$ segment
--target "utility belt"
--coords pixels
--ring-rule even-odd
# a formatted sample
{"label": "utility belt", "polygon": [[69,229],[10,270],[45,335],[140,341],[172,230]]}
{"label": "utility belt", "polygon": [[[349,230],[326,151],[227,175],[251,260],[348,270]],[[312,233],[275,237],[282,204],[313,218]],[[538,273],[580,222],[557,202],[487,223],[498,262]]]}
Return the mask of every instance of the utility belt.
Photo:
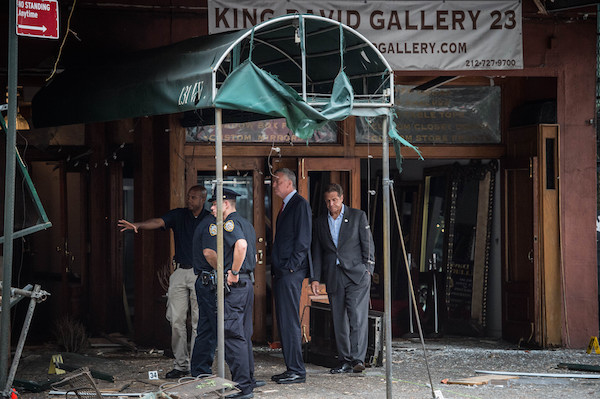
{"label": "utility belt", "polygon": [[245,277],[250,278],[254,284],[254,273],[252,272],[240,272],[238,275],[241,277],[239,278]]}
{"label": "utility belt", "polygon": [[[199,274],[199,278],[200,278],[203,285],[212,288],[216,288],[217,284],[217,278],[216,273],[213,269],[213,271],[203,271]],[[254,284],[254,272],[239,272],[240,280],[236,285],[239,286],[245,286],[246,282],[241,280],[242,278],[246,279],[246,278],[250,279],[252,284]],[[225,274],[226,279],[227,274]]]}
{"label": "utility belt", "polygon": [[216,273],[213,271],[210,272],[206,271],[201,271],[199,278],[201,278],[202,284],[206,286],[216,287],[217,281]]}
{"label": "utility belt", "polygon": [[184,264],[177,262],[174,259],[173,261],[174,269],[180,269],[178,268],[185,269],[189,269],[193,268],[193,265]]}

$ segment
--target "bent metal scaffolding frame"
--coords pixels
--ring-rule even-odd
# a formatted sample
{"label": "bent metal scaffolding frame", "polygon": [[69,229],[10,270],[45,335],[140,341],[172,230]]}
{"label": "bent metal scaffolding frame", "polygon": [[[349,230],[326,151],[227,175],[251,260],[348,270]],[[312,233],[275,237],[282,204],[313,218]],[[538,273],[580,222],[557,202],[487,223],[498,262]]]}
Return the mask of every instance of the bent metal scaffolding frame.
{"label": "bent metal scaffolding frame", "polygon": [[[5,313],[10,314],[10,309],[19,302],[26,297],[30,298],[28,309],[23,324],[20,336],[18,341],[8,377],[1,393],[3,397],[10,397],[12,385],[18,366],[35,308],[38,303],[45,301],[50,294],[42,289],[40,285],[33,286],[30,284],[22,289],[10,287],[9,295],[6,295],[5,290],[2,288],[2,305],[0,311],[4,316]],[[8,299],[9,305],[8,309],[5,308],[5,303]]]}

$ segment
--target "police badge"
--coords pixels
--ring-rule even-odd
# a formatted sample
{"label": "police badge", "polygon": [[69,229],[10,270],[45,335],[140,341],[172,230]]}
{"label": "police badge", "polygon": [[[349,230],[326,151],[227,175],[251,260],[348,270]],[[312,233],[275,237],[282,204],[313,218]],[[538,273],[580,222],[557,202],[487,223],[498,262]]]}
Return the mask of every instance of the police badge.
{"label": "police badge", "polygon": [[217,228],[216,224],[211,224],[209,227],[209,232],[211,235],[212,236],[216,236],[217,234]]}
{"label": "police badge", "polygon": [[234,222],[233,220],[229,220],[225,223],[224,228],[227,232],[232,232],[234,229]]}

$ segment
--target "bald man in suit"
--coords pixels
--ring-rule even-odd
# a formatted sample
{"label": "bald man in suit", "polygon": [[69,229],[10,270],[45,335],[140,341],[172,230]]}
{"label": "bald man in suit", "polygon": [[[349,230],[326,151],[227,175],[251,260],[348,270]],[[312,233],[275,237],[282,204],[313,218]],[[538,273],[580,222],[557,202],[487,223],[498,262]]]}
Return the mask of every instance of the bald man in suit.
{"label": "bald man in suit", "polygon": [[311,282],[311,288],[314,294],[318,294],[320,281],[326,283],[328,296],[331,307],[334,329],[340,365],[330,370],[331,374],[361,372],[365,369],[364,363],[368,342],[368,320],[370,284],[374,266],[374,243],[365,212],[345,206],[343,202],[343,190],[339,184],[331,184],[326,187],[324,195],[328,213],[315,219],[312,242],[312,254],[314,277]]}

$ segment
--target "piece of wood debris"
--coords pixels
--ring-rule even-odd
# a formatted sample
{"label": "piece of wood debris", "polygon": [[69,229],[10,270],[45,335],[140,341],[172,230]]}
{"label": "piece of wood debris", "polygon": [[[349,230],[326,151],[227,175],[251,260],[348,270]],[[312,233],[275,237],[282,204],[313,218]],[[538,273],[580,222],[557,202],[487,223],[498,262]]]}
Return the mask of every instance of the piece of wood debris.
{"label": "piece of wood debris", "polygon": [[468,385],[468,386],[479,385],[484,385],[488,384],[492,381],[503,381],[513,379],[518,379],[518,376],[513,376],[499,375],[487,374],[485,375],[465,378],[454,380],[448,378],[447,384]]}
{"label": "piece of wood debris", "polygon": [[150,385],[159,387],[165,383],[169,381],[165,380],[150,380],[136,379],[136,382],[138,382]]}

